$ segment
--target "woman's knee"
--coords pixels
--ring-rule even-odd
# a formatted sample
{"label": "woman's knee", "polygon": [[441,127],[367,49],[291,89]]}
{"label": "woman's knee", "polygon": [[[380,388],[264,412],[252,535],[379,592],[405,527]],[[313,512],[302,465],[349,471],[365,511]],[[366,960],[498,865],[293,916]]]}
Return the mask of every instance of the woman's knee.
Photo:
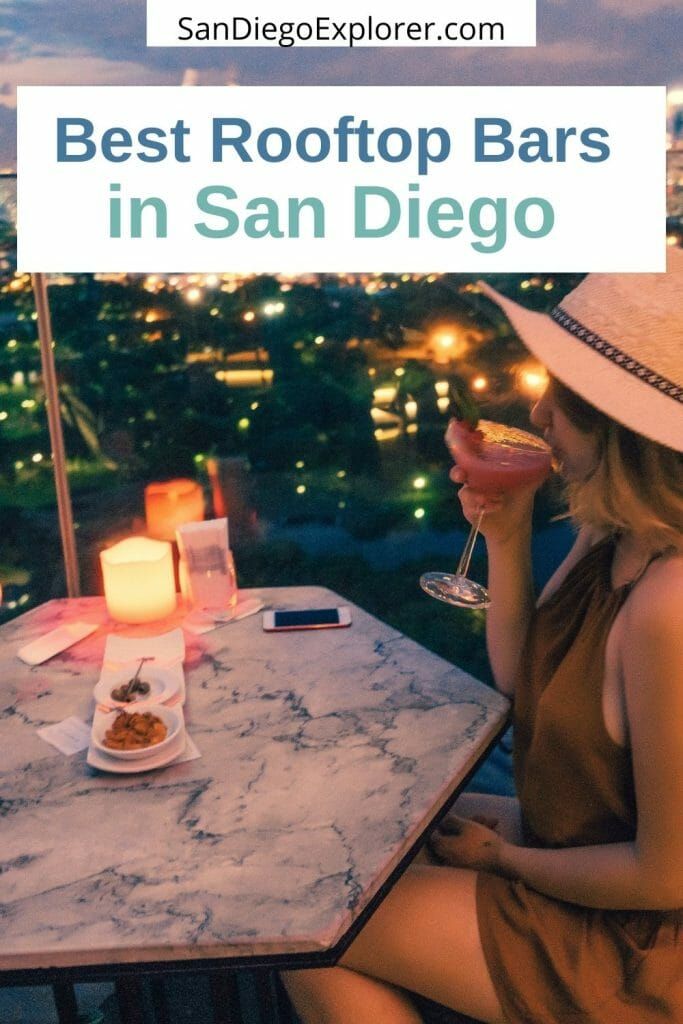
{"label": "woman's knee", "polygon": [[283,983],[303,1024],[413,1024],[421,1024],[421,1019],[404,993],[392,985],[379,980],[342,967],[286,972],[282,974]]}
{"label": "woman's knee", "polygon": [[290,999],[303,1024],[330,1024],[334,1020],[335,990],[333,968],[329,969],[312,969],[280,972],[280,976]]}

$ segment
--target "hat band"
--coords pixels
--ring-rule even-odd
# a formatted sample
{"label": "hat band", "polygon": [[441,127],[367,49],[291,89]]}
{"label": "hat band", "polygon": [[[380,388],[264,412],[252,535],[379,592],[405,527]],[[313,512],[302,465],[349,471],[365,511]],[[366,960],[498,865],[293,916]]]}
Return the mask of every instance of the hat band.
{"label": "hat band", "polygon": [[576,338],[586,344],[595,351],[663,394],[683,404],[683,387],[674,383],[641,363],[604,339],[598,334],[590,330],[567,313],[560,305],[550,312],[551,318]]}

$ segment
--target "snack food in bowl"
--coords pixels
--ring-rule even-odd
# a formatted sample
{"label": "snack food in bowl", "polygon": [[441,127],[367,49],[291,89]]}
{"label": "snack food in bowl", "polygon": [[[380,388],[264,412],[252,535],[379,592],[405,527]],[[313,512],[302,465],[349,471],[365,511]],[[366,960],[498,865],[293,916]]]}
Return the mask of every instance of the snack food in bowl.
{"label": "snack food in bowl", "polygon": [[183,726],[182,711],[163,705],[147,705],[138,712],[120,709],[110,714],[97,712],[93,721],[92,740],[94,746],[108,756],[129,760],[141,759],[166,749],[177,739]]}

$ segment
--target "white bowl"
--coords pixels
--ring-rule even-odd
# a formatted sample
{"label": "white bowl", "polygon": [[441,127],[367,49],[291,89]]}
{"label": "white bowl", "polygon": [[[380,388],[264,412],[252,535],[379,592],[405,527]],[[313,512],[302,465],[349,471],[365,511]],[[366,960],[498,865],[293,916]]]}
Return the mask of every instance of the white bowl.
{"label": "white bowl", "polygon": [[93,746],[108,756],[123,760],[139,760],[159,753],[164,750],[177,740],[184,726],[184,721],[181,709],[162,705],[144,704],[139,707],[137,711],[132,707],[130,713],[140,713],[149,712],[156,716],[167,726],[167,737],[159,743],[137,749],[127,750],[119,750],[108,747],[103,743],[106,732],[113,725],[117,712],[105,713],[97,710],[93,720],[91,736]]}
{"label": "white bowl", "polygon": [[147,695],[135,694],[135,700],[130,702],[122,702],[114,700],[111,695],[112,690],[128,682],[135,674],[135,667],[106,672],[99,680],[94,689],[94,699],[102,705],[119,707],[130,710],[139,710],[142,705],[163,703],[173,696],[178,687],[177,678],[167,669],[143,666],[140,676],[141,681],[147,682],[151,688]]}

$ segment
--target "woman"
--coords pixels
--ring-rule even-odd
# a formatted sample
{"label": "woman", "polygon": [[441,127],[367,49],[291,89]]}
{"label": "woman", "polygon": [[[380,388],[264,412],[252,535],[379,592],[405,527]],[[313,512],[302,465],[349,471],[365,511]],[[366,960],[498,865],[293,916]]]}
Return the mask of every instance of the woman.
{"label": "woman", "polygon": [[335,969],[287,973],[284,981],[303,1022],[417,1024],[421,1018],[407,992],[415,992],[489,1024],[670,1024],[683,1020],[683,632],[683,253],[674,252],[666,275],[590,275],[549,318],[526,310],[486,289],[503,307],[527,345],[550,368],[551,384],[532,412],[532,421],[548,440],[569,489],[570,508],[580,528],[573,548],[535,604],[531,580],[530,525],[533,494],[528,488],[493,497],[471,490],[460,470],[453,470],[465,515],[471,522],[483,505],[492,603],[487,617],[487,644],[497,686],[514,700],[516,801],[466,795],[428,843],[440,865],[424,861],[411,867],[375,913]]}

